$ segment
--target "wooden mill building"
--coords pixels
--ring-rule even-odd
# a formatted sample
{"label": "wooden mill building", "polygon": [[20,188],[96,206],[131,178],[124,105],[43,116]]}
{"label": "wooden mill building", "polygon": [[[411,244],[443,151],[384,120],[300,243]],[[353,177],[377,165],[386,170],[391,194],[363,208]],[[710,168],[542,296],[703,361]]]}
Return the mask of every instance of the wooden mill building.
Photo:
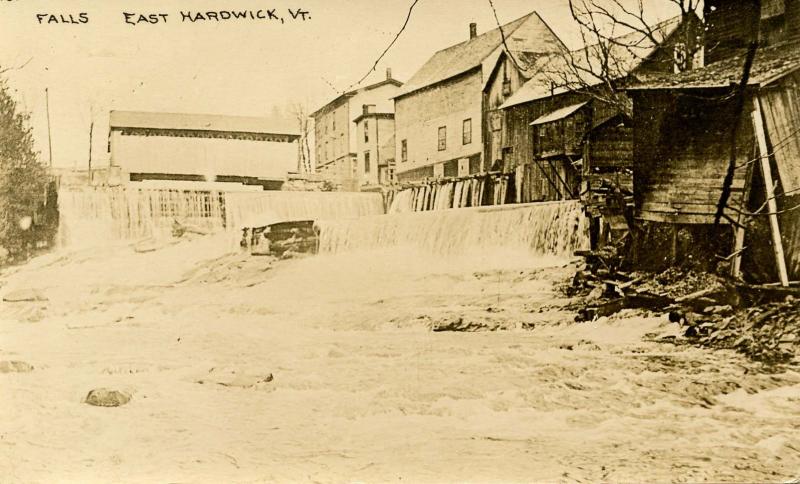
{"label": "wooden mill building", "polygon": [[[628,91],[634,102],[634,157],[635,215],[643,230],[639,242],[648,248],[639,252],[640,263],[654,268],[702,261],[729,260],[732,274],[757,282],[787,282],[800,276],[800,119],[800,0],[765,0],[760,14],[753,11],[751,2],[732,0],[707,0],[706,5],[708,66],[678,75],[653,75]],[[752,63],[745,89],[740,91],[751,31],[757,34],[760,46]],[[723,201],[722,217],[717,225],[717,211]],[[648,258],[648,253],[668,255]]]}
{"label": "wooden mill building", "polygon": [[[433,178],[466,176],[491,171],[496,154],[502,149],[496,134],[502,129],[502,118],[499,114],[499,106],[526,81],[526,65],[547,54],[566,50],[562,42],[537,13],[533,12],[502,27],[478,34],[476,24],[470,24],[468,40],[437,52],[419,69],[395,96],[396,156],[396,172],[399,182],[413,182]],[[514,54],[514,59],[524,59],[516,63],[502,53],[510,51]]]}

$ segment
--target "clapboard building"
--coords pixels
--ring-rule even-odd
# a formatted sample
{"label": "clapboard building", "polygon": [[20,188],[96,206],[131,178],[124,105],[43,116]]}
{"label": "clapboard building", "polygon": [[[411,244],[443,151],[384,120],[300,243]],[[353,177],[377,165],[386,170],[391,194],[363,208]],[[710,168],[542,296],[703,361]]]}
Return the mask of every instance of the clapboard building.
{"label": "clapboard building", "polygon": [[[642,225],[640,261],[652,266],[687,263],[693,260],[730,260],[732,275],[758,282],[787,282],[800,276],[800,189],[800,38],[800,0],[764,0],[761,12],[754,12],[751,2],[735,0],[706,2],[709,23],[706,37],[707,67],[676,75],[652,75],[628,90],[634,101],[634,156],[635,216]],[[747,47],[756,38],[760,45],[750,69],[745,89],[741,90]],[[647,260],[647,254],[668,254],[658,260]]]}
{"label": "clapboard building", "polygon": [[369,176],[365,178],[364,150],[359,150],[359,135],[354,121],[363,114],[363,105],[374,106],[374,112],[386,114],[394,114],[394,106],[391,99],[404,84],[392,77],[391,69],[387,69],[385,79],[381,81],[343,93],[310,115],[314,121],[316,171],[328,180],[347,190],[358,190],[360,186],[372,180]]}
{"label": "clapboard building", "polygon": [[524,66],[503,56],[503,52],[512,52],[515,59],[525,59],[527,64],[546,54],[566,50],[564,44],[535,11],[525,16],[496,29],[478,35],[476,24],[470,24],[468,40],[437,52],[416,72],[395,97],[396,153],[396,171],[399,182],[415,182],[431,178],[454,177],[487,172],[492,170],[497,141],[491,144],[492,134],[498,129],[496,112],[503,100],[524,82]]}
{"label": "clapboard building", "polygon": [[227,183],[260,186],[265,189],[279,189],[289,173],[297,170],[299,132],[290,119],[283,119],[197,114],[120,111],[111,111],[109,139],[110,166],[112,171],[119,171],[122,184],[159,180],[161,186],[171,181],[177,185],[181,182]]}

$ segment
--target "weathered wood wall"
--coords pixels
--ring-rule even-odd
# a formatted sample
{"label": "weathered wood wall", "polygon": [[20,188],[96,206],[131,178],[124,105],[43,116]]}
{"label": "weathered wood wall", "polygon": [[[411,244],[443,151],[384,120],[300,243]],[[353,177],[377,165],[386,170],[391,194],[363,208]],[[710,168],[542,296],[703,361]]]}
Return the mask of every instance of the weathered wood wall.
{"label": "weathered wood wall", "polygon": [[[525,80],[511,60],[503,53],[495,69],[491,75],[484,92],[484,117],[482,121],[486,134],[484,138],[484,158],[486,162],[487,169],[503,159],[503,149],[507,144],[507,128],[502,111],[499,108],[506,100],[524,84]],[[503,86],[507,82],[506,88]]]}
{"label": "weathered wood wall", "polygon": [[587,95],[571,92],[515,106],[505,110],[505,117],[507,138],[506,145],[513,148],[506,160],[504,171],[512,171],[515,167],[533,161],[533,128],[529,124],[541,116],[560,108],[586,101],[590,99]]}
{"label": "weathered wood wall", "polygon": [[[706,224],[713,223],[725,176],[729,165],[731,130],[736,120],[734,99],[722,101],[724,93],[717,91],[706,92],[640,91],[634,93],[634,159],[633,163],[636,217],[648,221],[687,224]],[[750,114],[747,110],[743,115],[737,143],[737,165],[744,165],[754,157],[754,139]],[[729,206],[739,207],[745,175],[744,168],[735,172]],[[725,213],[734,219],[736,212],[729,210]],[[704,102],[706,97],[715,99]]]}
{"label": "weathered wood wall", "polygon": [[789,275],[795,279],[800,278],[800,209],[794,210],[800,203],[800,75],[796,74],[784,79],[772,86],[765,88],[759,93],[770,149],[774,154],[773,162],[776,172],[772,176],[780,182],[777,194],[778,211],[789,210],[780,215],[779,219]]}
{"label": "weathered wood wall", "polygon": [[588,160],[584,160],[587,169],[598,168],[631,168],[633,164],[633,129],[626,125],[613,125],[602,126],[592,131],[589,136],[588,149]]}

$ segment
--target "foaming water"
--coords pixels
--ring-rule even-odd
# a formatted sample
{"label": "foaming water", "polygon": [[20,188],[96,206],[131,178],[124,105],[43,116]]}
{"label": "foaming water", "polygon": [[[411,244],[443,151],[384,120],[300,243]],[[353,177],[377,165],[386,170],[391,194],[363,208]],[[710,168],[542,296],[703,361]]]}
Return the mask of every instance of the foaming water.
{"label": "foaming water", "polygon": [[226,226],[236,230],[245,226],[255,226],[284,221],[329,219],[336,220],[384,214],[383,199],[381,193],[334,192],[266,191],[254,193],[230,193],[226,195]]}
{"label": "foaming water", "polygon": [[319,222],[320,232],[320,252],[330,254],[395,247],[415,249],[434,254],[451,256],[501,253],[505,251],[513,251],[541,256],[569,257],[575,250],[586,248],[588,244],[588,229],[578,201],[544,203],[406,213],[395,213],[387,215],[350,220],[331,220]]}
{"label": "foaming water", "polygon": [[289,220],[328,219],[350,218],[383,213],[383,199],[378,193],[308,192],[286,192],[282,191],[246,192],[125,188],[62,190],[59,194],[59,207],[61,219],[59,239],[61,247],[83,247],[109,244],[115,241],[168,237],[175,221],[212,233],[228,230],[235,239],[244,225],[261,225]]}

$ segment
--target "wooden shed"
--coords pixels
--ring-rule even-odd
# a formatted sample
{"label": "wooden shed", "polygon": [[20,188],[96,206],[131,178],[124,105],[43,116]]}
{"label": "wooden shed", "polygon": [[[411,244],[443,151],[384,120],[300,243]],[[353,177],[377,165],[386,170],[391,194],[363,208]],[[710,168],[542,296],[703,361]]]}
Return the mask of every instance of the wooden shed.
{"label": "wooden shed", "polygon": [[[653,76],[628,91],[634,101],[634,153],[633,168],[636,218],[643,227],[672,226],[671,250],[659,250],[646,240],[649,253],[672,253],[670,263],[684,263],[691,259],[710,261],[729,260],[733,274],[759,282],[783,282],[800,278],[800,95],[800,43],[783,43],[759,50],[751,69],[742,112],[737,108],[742,100],[735,88],[743,74],[744,54],[732,56],[703,68],[672,76]],[[714,222],[726,182],[732,151],[735,155],[732,181],[720,224]],[[686,235],[684,242],[679,240],[679,231]],[[734,128],[737,136],[732,144]]]}

